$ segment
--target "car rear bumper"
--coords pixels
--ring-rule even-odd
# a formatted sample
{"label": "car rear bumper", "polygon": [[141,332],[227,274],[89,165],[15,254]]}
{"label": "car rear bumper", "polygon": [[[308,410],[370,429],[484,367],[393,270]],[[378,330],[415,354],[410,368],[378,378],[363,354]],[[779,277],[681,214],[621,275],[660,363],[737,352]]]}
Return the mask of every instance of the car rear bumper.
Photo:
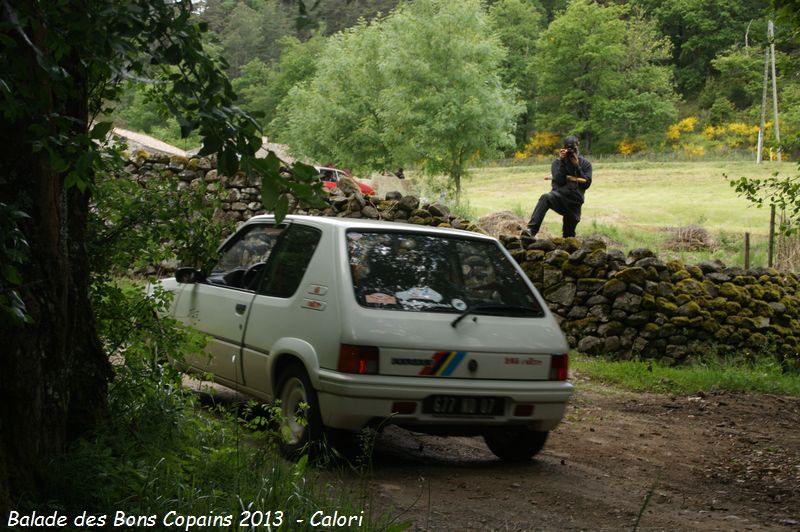
{"label": "car rear bumper", "polygon": [[[529,426],[535,430],[552,430],[559,424],[564,415],[567,402],[572,393],[573,386],[565,381],[513,381],[458,379],[418,377],[400,377],[353,375],[321,369],[319,376],[320,387],[318,393],[323,423],[328,427],[351,430],[359,430],[365,426],[386,423],[412,427],[436,427],[440,431],[447,432],[447,427],[452,427],[454,432],[462,432],[465,427],[488,428],[511,424]],[[422,413],[422,400],[433,395],[447,395],[469,397],[502,397],[505,403],[502,415],[451,415]],[[393,413],[397,402],[417,403],[413,413],[403,414]],[[524,415],[515,415],[516,405],[532,405],[532,410]]]}

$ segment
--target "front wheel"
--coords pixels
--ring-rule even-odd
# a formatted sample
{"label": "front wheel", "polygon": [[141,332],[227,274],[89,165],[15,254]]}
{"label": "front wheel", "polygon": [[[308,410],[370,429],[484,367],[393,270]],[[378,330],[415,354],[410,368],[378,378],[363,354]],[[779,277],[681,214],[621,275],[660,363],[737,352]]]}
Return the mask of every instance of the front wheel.
{"label": "front wheel", "polygon": [[547,439],[549,432],[545,431],[536,431],[530,430],[524,427],[518,428],[509,428],[497,429],[484,434],[484,440],[490,450],[499,458],[505,461],[514,462],[521,462],[529,460],[539,452],[543,447]]}
{"label": "front wheel", "polygon": [[277,385],[277,397],[280,401],[281,418],[279,427],[279,449],[288,458],[297,459],[306,451],[313,457],[315,453],[315,448],[322,440],[323,428],[317,395],[304,368],[297,364],[292,364],[281,373]]}

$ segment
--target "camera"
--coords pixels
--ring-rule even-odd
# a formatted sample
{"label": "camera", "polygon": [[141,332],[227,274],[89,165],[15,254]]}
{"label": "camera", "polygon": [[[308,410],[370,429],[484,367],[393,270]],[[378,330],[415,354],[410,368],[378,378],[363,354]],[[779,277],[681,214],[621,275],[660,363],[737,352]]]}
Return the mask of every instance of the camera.
{"label": "camera", "polygon": [[564,144],[563,148],[571,155],[575,155],[577,151],[577,147],[576,145],[572,143],[567,143],[569,144]]}

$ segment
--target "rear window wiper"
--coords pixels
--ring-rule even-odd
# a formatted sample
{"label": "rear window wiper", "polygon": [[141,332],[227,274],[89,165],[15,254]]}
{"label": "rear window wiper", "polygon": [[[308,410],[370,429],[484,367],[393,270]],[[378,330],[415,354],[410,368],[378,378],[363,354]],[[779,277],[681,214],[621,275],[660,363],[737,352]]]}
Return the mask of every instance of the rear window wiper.
{"label": "rear window wiper", "polygon": [[502,311],[523,314],[530,313],[534,317],[542,317],[544,314],[541,309],[516,305],[510,305],[498,303],[481,303],[470,306],[466,309],[450,323],[453,328],[457,327],[458,323],[469,315],[482,311]]}

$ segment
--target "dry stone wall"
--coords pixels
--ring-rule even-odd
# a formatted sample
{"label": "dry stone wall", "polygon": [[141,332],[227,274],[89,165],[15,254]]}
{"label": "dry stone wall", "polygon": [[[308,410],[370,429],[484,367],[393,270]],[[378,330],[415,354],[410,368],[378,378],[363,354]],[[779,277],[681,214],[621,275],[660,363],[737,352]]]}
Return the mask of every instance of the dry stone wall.
{"label": "dry stone wall", "polygon": [[[679,261],[662,261],[649,249],[635,249],[626,254],[616,249],[608,249],[601,240],[569,238],[535,239],[525,235],[503,235],[500,239],[540,291],[560,323],[572,347],[589,354],[608,354],[623,358],[641,357],[657,359],[667,364],[680,364],[719,348],[745,356],[773,350],[784,360],[797,364],[800,333],[800,282],[795,274],[783,274],[773,269],[754,269],[728,268],[718,261],[686,266]],[[188,187],[205,183],[208,192],[221,200],[219,215],[238,221],[263,213],[258,185],[241,174],[231,177],[219,175],[212,158],[192,158],[151,155],[140,149],[131,158],[125,170],[139,179],[162,178],[178,179]],[[392,192],[382,198],[363,196],[353,181],[345,181],[329,195],[327,208],[302,210],[295,201],[290,202],[291,212],[299,214],[390,220],[425,225],[480,231],[473,222],[453,216],[442,203],[421,204],[418,197]]]}

